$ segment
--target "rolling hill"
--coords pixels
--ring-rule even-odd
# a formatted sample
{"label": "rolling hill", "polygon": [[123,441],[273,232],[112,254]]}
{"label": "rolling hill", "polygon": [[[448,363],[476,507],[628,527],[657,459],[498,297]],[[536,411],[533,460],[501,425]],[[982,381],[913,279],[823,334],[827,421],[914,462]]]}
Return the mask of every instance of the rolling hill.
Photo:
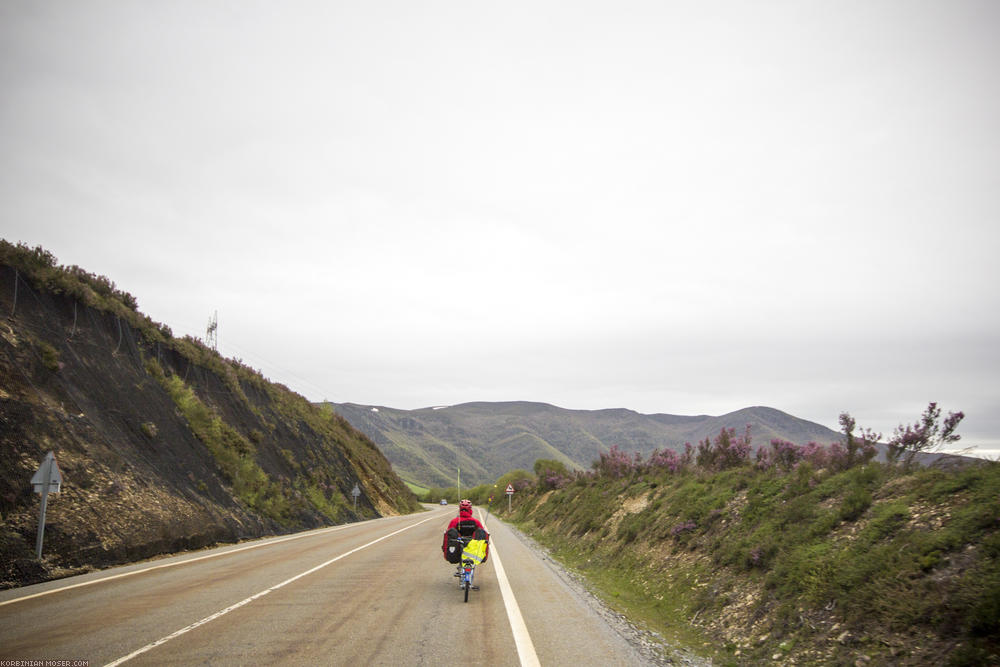
{"label": "rolling hill", "polygon": [[589,468],[601,453],[615,445],[628,452],[638,451],[646,456],[657,448],[682,451],[686,442],[694,444],[718,434],[721,429],[736,429],[740,435],[748,424],[755,444],[763,445],[778,437],[801,445],[813,441],[826,444],[840,439],[838,432],[769,407],[751,407],[720,416],[684,416],[665,414],[642,414],[628,409],[572,410],[535,402],[474,402],[450,406],[412,410],[348,403],[325,404],[376,443],[402,479],[426,486],[454,485],[457,469],[461,468],[463,485],[491,482],[506,472],[519,468],[530,470],[538,458],[559,460],[571,468]]}

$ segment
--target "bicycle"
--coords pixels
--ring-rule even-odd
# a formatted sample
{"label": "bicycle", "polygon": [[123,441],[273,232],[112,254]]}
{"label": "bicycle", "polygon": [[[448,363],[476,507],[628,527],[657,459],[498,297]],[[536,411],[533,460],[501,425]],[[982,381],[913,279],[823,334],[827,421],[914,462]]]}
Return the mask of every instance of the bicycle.
{"label": "bicycle", "polygon": [[486,554],[487,544],[486,540],[477,540],[460,536],[458,540],[462,547],[462,559],[458,570],[454,575],[460,578],[459,585],[464,593],[464,602],[468,602],[470,590],[479,590],[478,586],[474,585],[475,566],[481,563]]}

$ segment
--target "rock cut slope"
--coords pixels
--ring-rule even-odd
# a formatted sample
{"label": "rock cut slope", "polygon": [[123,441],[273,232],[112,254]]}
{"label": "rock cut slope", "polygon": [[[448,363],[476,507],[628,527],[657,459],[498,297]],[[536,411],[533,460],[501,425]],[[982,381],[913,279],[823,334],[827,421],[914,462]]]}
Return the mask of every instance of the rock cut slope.
{"label": "rock cut slope", "polygon": [[[187,548],[417,510],[416,500],[375,445],[341,418],[313,407],[302,397],[194,340],[173,338],[168,328],[137,312],[135,298],[116,289],[110,281],[75,268],[58,267],[49,252],[0,241],[0,560],[0,585],[24,584],[83,568],[105,566]],[[55,451],[64,479],[62,494],[49,498],[43,562],[34,559],[39,502],[28,481],[47,451]],[[352,492],[356,484],[359,492],[356,509]]]}

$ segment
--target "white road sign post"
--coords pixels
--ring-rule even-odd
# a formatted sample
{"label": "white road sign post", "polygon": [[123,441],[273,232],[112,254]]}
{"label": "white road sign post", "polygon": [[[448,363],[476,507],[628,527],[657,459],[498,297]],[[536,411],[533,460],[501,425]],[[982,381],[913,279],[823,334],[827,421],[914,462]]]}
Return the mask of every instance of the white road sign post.
{"label": "white road sign post", "polygon": [[356,512],[357,504],[357,499],[361,492],[357,483],[356,483],[353,488],[351,493],[353,497],[354,501],[354,509]]}
{"label": "white road sign post", "polygon": [[514,492],[514,488],[513,488],[512,484],[508,484],[505,492],[508,498],[508,512],[512,511],[511,510],[511,498]]}
{"label": "white road sign post", "polygon": [[39,493],[41,497],[39,521],[36,546],[36,559],[41,559],[48,493],[59,493],[61,489],[62,476],[54,456],[54,452],[50,451],[45,458],[31,480],[34,492]]}

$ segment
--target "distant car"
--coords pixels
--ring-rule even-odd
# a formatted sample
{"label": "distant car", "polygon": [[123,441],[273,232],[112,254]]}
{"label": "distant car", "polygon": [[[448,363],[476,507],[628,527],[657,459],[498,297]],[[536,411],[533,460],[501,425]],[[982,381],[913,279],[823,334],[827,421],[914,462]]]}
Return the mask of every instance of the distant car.
{"label": "distant car", "polygon": [[440,501],[440,505],[447,505],[448,503],[449,502],[445,499],[441,499]]}

